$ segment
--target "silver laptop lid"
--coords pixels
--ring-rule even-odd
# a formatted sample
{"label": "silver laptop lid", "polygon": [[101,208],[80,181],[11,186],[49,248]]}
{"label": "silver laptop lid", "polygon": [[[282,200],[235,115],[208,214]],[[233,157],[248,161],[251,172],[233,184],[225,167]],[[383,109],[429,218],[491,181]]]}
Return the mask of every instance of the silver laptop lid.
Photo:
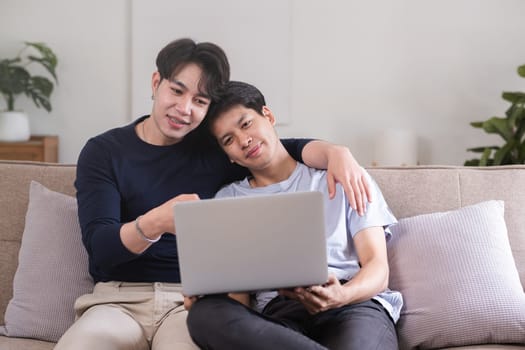
{"label": "silver laptop lid", "polygon": [[250,291],[322,284],[327,281],[327,266],[323,195],[319,192],[297,192],[246,197],[213,199],[178,203],[174,206],[174,216],[183,291],[186,295],[197,295],[241,291]]}

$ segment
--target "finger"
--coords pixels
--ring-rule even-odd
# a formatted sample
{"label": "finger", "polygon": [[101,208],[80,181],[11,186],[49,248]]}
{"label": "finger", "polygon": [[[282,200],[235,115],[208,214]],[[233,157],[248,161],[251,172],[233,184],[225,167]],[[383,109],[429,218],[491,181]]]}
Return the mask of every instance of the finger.
{"label": "finger", "polygon": [[364,175],[362,178],[362,185],[364,186],[367,199],[369,203],[373,201],[370,185],[368,182],[367,178]]}
{"label": "finger", "polygon": [[[365,213],[367,209],[367,205],[368,195],[364,184],[363,181],[360,181],[359,183],[360,191],[361,195],[362,193],[362,198],[361,205],[363,209],[363,213]],[[364,180],[363,178],[362,180]]]}
{"label": "finger", "polygon": [[328,278],[327,285],[338,284],[340,284],[339,280],[336,275],[332,273],[333,274],[329,274]]}
{"label": "finger", "polygon": [[303,305],[309,314],[313,315],[317,313],[319,313],[318,312],[317,308],[304,302],[302,302]]}
{"label": "finger", "polygon": [[347,198],[348,201],[352,209],[357,210],[358,208],[356,200],[356,195],[357,193],[349,182],[344,182],[346,183],[342,183],[343,189]]}
{"label": "finger", "polygon": [[193,201],[198,200],[200,199],[198,195],[198,194],[193,193],[193,194],[182,195],[184,196],[183,200],[188,201]]}
{"label": "finger", "polygon": [[198,195],[199,194],[192,193],[190,194],[183,194],[179,195],[174,198],[175,204],[176,202],[195,201],[200,199]]}
{"label": "finger", "polygon": [[336,185],[335,183],[336,181],[333,175],[327,172],[327,182],[328,188],[329,198],[332,199],[334,198],[336,189]]}
{"label": "finger", "polygon": [[336,287],[341,285],[340,282],[337,277],[333,274],[329,274],[327,282],[322,285],[318,285],[312,286],[308,289],[312,292],[310,293],[317,295],[319,299],[324,299],[322,300],[327,301],[329,298],[329,288],[336,286]]}
{"label": "finger", "polygon": [[362,195],[361,188],[358,180],[355,180],[351,182],[353,193],[354,191],[354,199],[356,203],[356,208],[357,212],[361,217],[363,214]]}
{"label": "finger", "polygon": [[311,292],[307,292],[304,294],[302,294],[302,297],[301,301],[305,307],[311,311],[308,312],[315,313],[316,313],[322,310],[325,304],[325,300],[316,294],[312,291]]}
{"label": "finger", "polygon": [[315,286],[310,286],[312,287],[305,288],[301,294],[305,301],[312,305],[319,306],[319,305],[321,301],[322,297],[320,289],[323,287]]}
{"label": "finger", "polygon": [[305,305],[304,305],[306,309],[309,314],[313,315],[317,314],[320,310],[318,308],[308,305],[309,306]]}
{"label": "finger", "polygon": [[351,185],[351,182],[347,181],[341,183],[342,186],[347,199],[352,209],[357,210],[357,204],[355,200],[355,192],[353,189]]}
{"label": "finger", "polygon": [[196,299],[195,297],[185,297],[184,300],[184,308],[189,311],[193,305]]}
{"label": "finger", "polygon": [[327,294],[326,292],[327,288],[329,288],[334,283],[329,280],[327,283],[321,286],[320,285],[314,286],[312,286],[309,290],[310,293],[315,296],[325,299]]}
{"label": "finger", "polygon": [[314,286],[309,289],[309,291],[310,295],[313,301],[314,300],[316,302],[320,300],[321,299],[326,299],[324,287],[318,286]]}

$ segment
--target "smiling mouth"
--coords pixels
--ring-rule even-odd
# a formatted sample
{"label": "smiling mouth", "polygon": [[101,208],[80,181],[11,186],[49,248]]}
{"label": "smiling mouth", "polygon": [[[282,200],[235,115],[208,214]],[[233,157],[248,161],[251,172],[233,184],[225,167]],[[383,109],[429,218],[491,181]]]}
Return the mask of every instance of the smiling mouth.
{"label": "smiling mouth", "polygon": [[261,147],[261,145],[262,144],[258,143],[246,153],[246,158],[249,158],[257,154]]}
{"label": "smiling mouth", "polygon": [[167,116],[170,121],[175,124],[184,125],[190,125],[190,122],[176,117],[168,116]]}

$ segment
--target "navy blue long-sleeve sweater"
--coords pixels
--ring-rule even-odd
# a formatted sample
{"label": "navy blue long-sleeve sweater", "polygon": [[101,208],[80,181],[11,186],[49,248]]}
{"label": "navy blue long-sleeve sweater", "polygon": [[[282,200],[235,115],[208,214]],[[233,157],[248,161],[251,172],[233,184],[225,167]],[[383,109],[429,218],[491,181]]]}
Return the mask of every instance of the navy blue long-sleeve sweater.
{"label": "navy blue long-sleeve sweater", "polygon": [[[89,266],[90,272],[95,281],[160,282],[180,282],[180,277],[176,241],[176,236],[169,234],[163,235],[160,241],[152,245],[144,252],[138,255],[131,252],[123,245],[120,236],[120,229],[123,224],[131,221],[153,208],[180,194],[187,193],[196,193],[202,198],[211,198],[222,185],[243,178],[248,174],[246,169],[232,164],[216,144],[206,137],[200,128],[188,135],[179,143],[168,146],[156,146],[145,143],[136,134],[135,127],[145,116],[126,126],[110,130],[89,140],[81,151],[77,165],[77,175],[75,183],[77,194],[78,210],[83,242],[89,254]],[[301,152],[308,139],[282,140],[289,153],[296,159],[302,161]]]}

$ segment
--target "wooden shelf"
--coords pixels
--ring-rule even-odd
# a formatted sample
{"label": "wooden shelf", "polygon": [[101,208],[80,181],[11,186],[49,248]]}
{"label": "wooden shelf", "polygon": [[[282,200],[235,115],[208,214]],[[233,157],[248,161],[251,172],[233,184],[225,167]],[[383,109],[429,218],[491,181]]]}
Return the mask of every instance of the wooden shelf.
{"label": "wooden shelf", "polygon": [[23,160],[58,163],[58,136],[50,135],[32,135],[29,141],[15,142],[0,142],[0,159],[9,160]]}

